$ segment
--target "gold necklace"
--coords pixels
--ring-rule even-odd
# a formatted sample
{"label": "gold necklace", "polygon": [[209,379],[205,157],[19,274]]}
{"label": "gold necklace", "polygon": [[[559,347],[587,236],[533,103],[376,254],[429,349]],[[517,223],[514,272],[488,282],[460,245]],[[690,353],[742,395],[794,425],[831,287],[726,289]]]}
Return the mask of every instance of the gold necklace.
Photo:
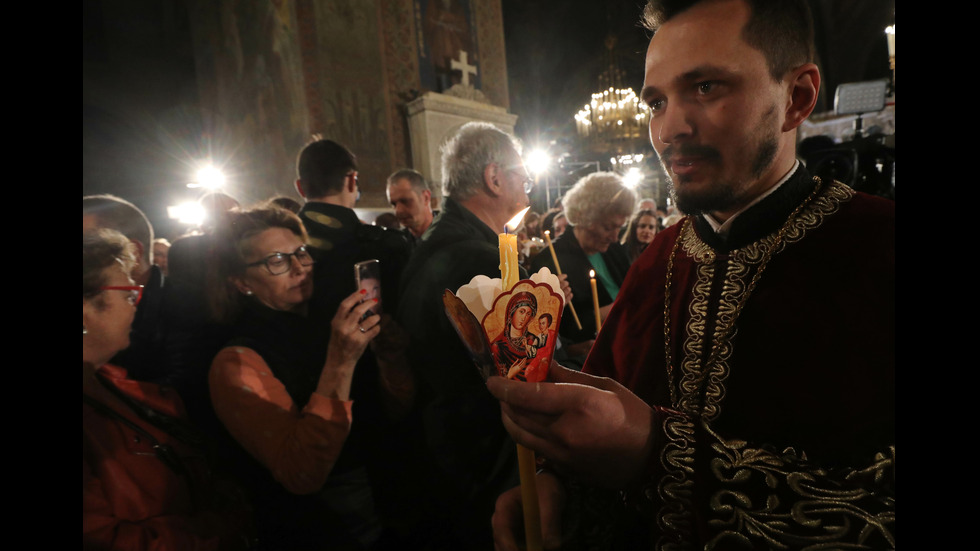
{"label": "gold necklace", "polygon": [[[759,280],[773,254],[778,250],[786,232],[796,219],[798,214],[817,196],[822,187],[821,178],[813,177],[816,184],[814,189],[804,202],[797,206],[779,230],[775,239],[771,246],[765,248],[764,254],[759,266],[742,296],[732,315],[730,324],[726,327],[712,340],[712,344],[707,361],[701,371],[695,388],[700,389],[715,358],[721,345],[731,332],[744,306]],[[667,375],[672,404],[675,408],[679,405],[674,384],[671,350],[670,323],[670,303],[673,263],[680,245],[690,227],[692,220],[692,216],[686,216],[667,262],[665,288],[664,323],[665,351]]]}

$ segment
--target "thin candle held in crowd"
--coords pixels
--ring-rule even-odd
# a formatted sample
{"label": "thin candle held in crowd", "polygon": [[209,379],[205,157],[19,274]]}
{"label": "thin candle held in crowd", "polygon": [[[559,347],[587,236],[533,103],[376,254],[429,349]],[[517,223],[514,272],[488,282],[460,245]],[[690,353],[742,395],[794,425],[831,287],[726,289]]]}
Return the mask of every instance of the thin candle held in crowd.
{"label": "thin candle held in crowd", "polygon": [[[561,270],[550,236],[550,231],[545,230],[544,234],[545,240],[550,251],[556,269],[557,275],[561,275]],[[578,329],[581,330],[582,326],[572,303],[568,301],[568,306],[573,316],[573,319]]]}
{"label": "thin candle held in crowd", "polygon": [[590,282],[594,308],[596,332],[597,336],[601,325],[601,320],[599,303],[597,289],[597,284],[594,270],[590,270]]}

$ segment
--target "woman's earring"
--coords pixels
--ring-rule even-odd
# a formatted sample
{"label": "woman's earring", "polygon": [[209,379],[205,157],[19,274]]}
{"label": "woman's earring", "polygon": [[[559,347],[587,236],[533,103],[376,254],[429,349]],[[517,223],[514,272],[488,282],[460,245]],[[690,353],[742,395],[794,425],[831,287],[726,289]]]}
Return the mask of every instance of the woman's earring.
{"label": "woman's earring", "polygon": [[246,290],[245,293],[247,296],[251,296],[253,295],[253,291],[249,290]]}
{"label": "woman's earring", "polygon": [[87,335],[87,330],[84,326],[83,324],[83,336],[86,335]]}

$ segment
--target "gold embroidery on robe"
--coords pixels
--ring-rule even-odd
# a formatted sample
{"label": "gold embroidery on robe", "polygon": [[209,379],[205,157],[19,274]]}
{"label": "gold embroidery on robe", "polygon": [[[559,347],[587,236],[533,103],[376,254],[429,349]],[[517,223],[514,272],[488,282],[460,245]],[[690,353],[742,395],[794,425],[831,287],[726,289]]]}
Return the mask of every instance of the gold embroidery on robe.
{"label": "gold embroidery on robe", "polygon": [[[859,531],[858,542],[880,533],[894,548],[894,503],[881,515],[870,514],[860,505],[861,500],[888,499],[870,495],[867,490],[816,486],[826,473],[818,469],[806,471],[805,455],[786,450],[781,454],[748,447],[746,442],[723,439],[710,430],[710,422],[720,414],[737,325],[737,306],[767,251],[775,245],[774,256],[801,239],[854,195],[854,190],[838,182],[829,183],[786,228],[778,245],[776,232],[742,248],[730,252],[724,267],[715,263],[716,253],[700,239],[691,224],[679,236],[683,252],[695,262],[695,278],[685,331],[677,394],[671,389],[675,409],[690,417],[669,414],[663,423],[667,441],[661,452],[661,463],[666,473],[656,486],[662,505],[657,516],[662,536],[657,543],[658,550],[673,551],[689,548],[683,542],[693,541],[693,465],[698,447],[709,443],[695,441],[695,418],[711,438],[711,461],[712,475],[719,481],[740,482],[762,476],[762,487],[771,490],[761,503],[744,493],[731,490],[739,485],[731,484],[711,497],[709,525],[721,529],[705,549],[736,541],[751,547],[747,534],[764,541],[772,548],[821,549],[846,532]],[[846,474],[845,481],[859,477],[879,483],[894,482],[894,446],[886,453],[879,453],[874,463]],[[704,369],[707,321],[715,276],[718,269],[725,269],[724,284],[719,294],[718,310],[709,343],[717,348],[711,365]],[[780,500],[778,494],[788,492],[794,499]],[[704,397],[699,395],[704,385]]]}

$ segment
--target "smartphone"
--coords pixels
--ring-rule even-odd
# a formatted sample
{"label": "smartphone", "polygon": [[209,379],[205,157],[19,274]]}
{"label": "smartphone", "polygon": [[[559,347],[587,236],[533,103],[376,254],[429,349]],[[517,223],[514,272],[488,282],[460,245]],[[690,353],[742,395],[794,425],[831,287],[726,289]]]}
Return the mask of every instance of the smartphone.
{"label": "smartphone", "polygon": [[380,262],[376,259],[356,263],[354,267],[355,275],[355,280],[358,290],[365,290],[364,300],[377,299],[377,303],[365,314],[364,318],[372,314],[382,315],[381,290]]}

